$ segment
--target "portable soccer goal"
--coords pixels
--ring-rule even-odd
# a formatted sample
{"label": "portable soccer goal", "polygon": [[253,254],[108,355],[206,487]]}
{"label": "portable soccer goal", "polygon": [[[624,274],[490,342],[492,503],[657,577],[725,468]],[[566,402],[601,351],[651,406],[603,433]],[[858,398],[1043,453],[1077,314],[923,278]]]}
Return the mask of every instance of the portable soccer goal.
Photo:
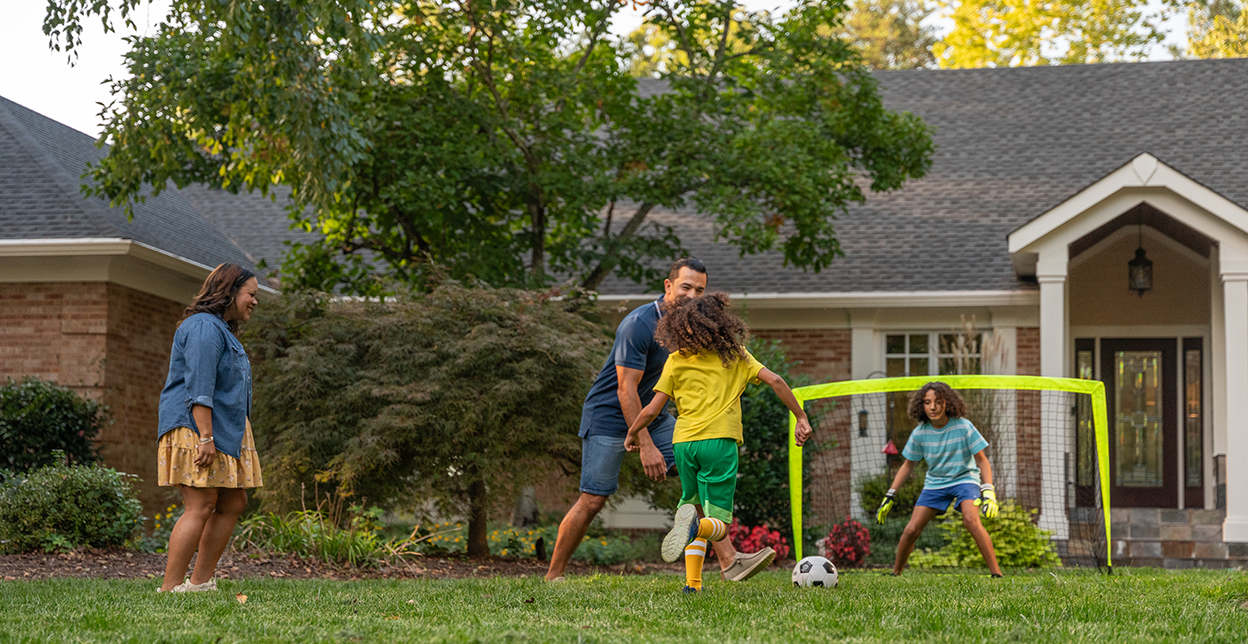
{"label": "portable soccer goal", "polygon": [[[1092,380],[1002,375],[954,375],[934,377],[899,377],[837,382],[797,388],[793,392],[810,416],[814,433],[802,448],[792,440],[797,418],[790,415],[789,469],[795,554],[800,560],[805,545],[851,518],[874,528],[875,510],[902,462],[901,450],[917,423],[907,415],[909,397],[929,381],[940,380],[958,392],[967,405],[967,416],[989,443],[988,456],[999,501],[1025,513],[1046,534],[1063,565],[1111,569],[1109,479],[1109,443],[1104,383]],[[895,523],[909,518],[910,509],[899,503],[890,520]],[[922,465],[910,477],[922,481]]]}

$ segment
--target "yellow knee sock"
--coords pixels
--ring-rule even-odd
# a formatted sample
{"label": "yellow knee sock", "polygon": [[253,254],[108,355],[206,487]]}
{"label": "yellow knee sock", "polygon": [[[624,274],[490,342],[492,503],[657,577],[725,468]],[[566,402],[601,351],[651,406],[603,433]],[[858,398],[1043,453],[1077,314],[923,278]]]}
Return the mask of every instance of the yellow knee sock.
{"label": "yellow knee sock", "polygon": [[702,588],[702,582],[701,575],[706,553],[707,543],[705,539],[697,538],[688,545],[685,550],[685,555],[687,586],[691,587],[700,591]]}
{"label": "yellow knee sock", "polygon": [[712,542],[723,540],[727,535],[727,526],[722,520],[710,517],[700,519],[697,535],[697,537]]}

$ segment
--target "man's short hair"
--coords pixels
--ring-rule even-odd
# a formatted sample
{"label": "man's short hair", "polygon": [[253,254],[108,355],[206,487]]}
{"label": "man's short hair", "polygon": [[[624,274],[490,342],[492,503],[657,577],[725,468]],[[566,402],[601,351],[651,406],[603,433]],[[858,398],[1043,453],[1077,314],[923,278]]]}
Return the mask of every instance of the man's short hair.
{"label": "man's short hair", "polygon": [[674,262],[669,270],[669,274],[668,279],[673,281],[677,279],[682,268],[686,268],[705,275],[707,274],[707,269],[704,263],[697,258],[687,257],[678,260]]}

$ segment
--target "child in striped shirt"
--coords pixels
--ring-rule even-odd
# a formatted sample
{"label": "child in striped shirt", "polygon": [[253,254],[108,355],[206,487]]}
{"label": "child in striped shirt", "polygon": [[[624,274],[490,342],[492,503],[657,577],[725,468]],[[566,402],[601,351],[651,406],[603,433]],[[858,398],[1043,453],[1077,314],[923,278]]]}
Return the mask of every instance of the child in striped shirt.
{"label": "child in striped shirt", "polygon": [[920,423],[911,434],[902,453],[905,459],[877,512],[877,523],[882,524],[893,504],[896,490],[902,486],[919,460],[927,460],[928,470],[923,489],[916,503],[912,516],[899,541],[893,575],[901,574],[919,536],[928,522],[952,504],[962,515],[963,523],[974,539],[993,577],[1002,577],[990,536],[980,520],[978,508],[989,518],[997,517],[998,506],[992,481],[992,470],[985,451],[989,444],[966,417],[966,408],[962,398],[944,382],[929,382],[912,396],[908,409],[909,416]]}

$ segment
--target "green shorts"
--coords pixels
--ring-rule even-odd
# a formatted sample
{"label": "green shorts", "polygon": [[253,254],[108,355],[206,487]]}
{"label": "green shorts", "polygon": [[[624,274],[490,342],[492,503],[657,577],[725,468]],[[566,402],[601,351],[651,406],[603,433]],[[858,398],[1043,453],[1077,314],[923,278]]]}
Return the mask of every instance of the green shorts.
{"label": "green shorts", "polygon": [[701,503],[705,516],[717,518],[727,523],[731,523],[738,467],[738,446],[736,441],[730,437],[678,443],[673,446],[682,489],[682,497],[680,505]]}

